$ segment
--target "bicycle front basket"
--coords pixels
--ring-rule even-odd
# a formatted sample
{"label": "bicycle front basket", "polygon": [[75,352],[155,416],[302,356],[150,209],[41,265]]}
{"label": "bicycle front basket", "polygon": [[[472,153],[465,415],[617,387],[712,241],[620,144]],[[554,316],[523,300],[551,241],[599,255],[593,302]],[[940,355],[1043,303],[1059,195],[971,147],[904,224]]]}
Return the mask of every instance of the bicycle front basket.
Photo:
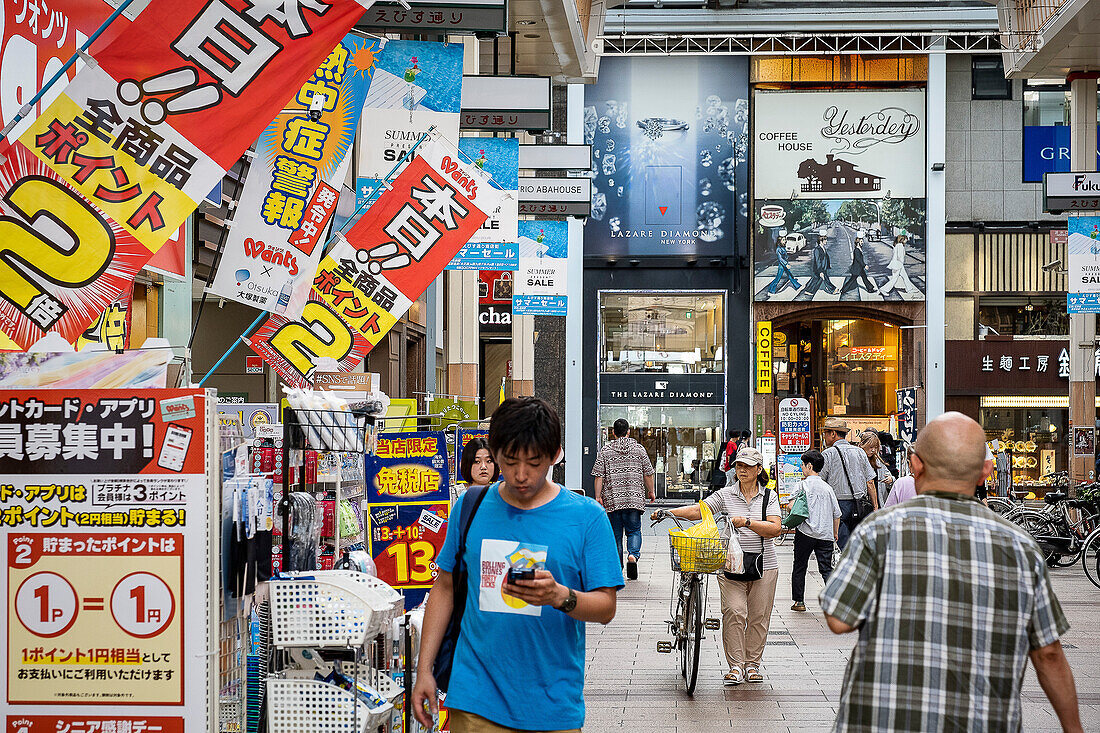
{"label": "bicycle front basket", "polygon": [[682,530],[670,530],[670,542],[673,569],[685,572],[710,573],[718,570],[724,566],[726,559],[726,542],[723,538],[714,536],[696,537],[684,534]]}

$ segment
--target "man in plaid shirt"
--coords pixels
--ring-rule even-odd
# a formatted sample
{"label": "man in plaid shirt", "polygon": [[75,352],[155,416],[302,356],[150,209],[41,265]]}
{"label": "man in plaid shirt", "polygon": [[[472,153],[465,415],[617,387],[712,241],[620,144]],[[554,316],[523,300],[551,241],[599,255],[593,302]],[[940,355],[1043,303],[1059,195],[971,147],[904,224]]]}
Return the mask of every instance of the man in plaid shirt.
{"label": "man in plaid shirt", "polygon": [[973,492],[986,470],[984,432],[975,421],[959,413],[947,413],[929,422],[918,437],[911,460],[918,496],[906,502],[876,513],[860,524],[819,598],[829,628],[835,633],[860,632],[847,669],[834,731],[1019,731],[1021,727],[1021,686],[1029,656],[1065,731],[1082,731],[1073,677],[1059,640],[1069,627],[1051,585],[1045,562],[1035,542],[1021,529],[979,504]]}

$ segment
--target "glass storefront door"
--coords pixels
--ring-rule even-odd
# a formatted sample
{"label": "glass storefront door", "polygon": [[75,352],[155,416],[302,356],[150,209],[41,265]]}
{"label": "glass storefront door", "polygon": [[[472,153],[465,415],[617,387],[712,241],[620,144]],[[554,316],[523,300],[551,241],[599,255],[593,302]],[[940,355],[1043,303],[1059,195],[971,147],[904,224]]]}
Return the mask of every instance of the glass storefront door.
{"label": "glass storefront door", "polygon": [[601,444],[613,438],[611,427],[618,418],[626,419],[631,427],[630,436],[638,440],[648,453],[656,471],[656,488],[658,500],[679,503],[698,500],[708,493],[710,474],[720,450],[724,412],[721,406],[647,406],[603,405],[600,410]]}

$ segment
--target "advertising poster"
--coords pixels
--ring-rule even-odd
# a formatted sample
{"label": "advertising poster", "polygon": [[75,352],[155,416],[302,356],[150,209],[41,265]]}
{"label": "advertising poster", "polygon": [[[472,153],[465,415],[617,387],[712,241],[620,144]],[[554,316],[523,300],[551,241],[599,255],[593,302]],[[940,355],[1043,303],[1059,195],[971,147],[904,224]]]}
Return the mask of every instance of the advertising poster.
{"label": "advertising poster", "polygon": [[[85,67],[15,142],[0,146],[6,160],[0,190],[9,204],[9,215],[0,220],[0,238],[8,243],[8,252],[0,261],[0,325],[24,348],[51,330],[72,342],[131,282],[136,273],[180,226],[213,187],[361,15],[363,7],[353,0],[334,0],[321,23],[312,7],[290,14],[236,0],[231,3],[181,0],[171,3],[153,3],[96,55],[97,65]],[[54,171],[52,176],[37,176],[37,164]]]}
{"label": "advertising poster", "polygon": [[465,157],[465,162],[473,162],[474,166],[491,177],[490,185],[507,193],[501,202],[500,212],[490,216],[451,261],[445,269],[460,270],[515,270],[518,266],[518,199],[519,193],[518,164],[519,144],[516,138],[463,137],[459,141],[459,149]]}
{"label": "advertising poster", "polygon": [[[218,411],[219,416],[227,415],[239,418],[242,426],[242,436],[250,440],[254,437],[257,427],[279,423],[278,409],[275,403],[251,403],[243,402],[237,403],[231,403],[219,404]],[[222,393],[218,392],[221,398]]]}
{"label": "advertising poster", "polygon": [[746,242],[748,227],[748,64],[745,58],[726,56],[688,56],[667,58],[604,57],[598,83],[585,87],[584,142],[592,146],[594,172],[591,215],[585,225],[585,255],[669,256],[670,255],[729,256],[735,254],[735,242]]}
{"label": "advertising poster", "polygon": [[290,103],[259,136],[218,270],[210,289],[213,293],[267,311],[298,317],[304,307],[323,248],[323,236],[335,209],[348,164],[351,147],[381,41],[348,34],[301,87]]}
{"label": "advertising poster", "polygon": [[912,387],[896,389],[897,405],[897,419],[898,439],[906,443],[913,444],[916,439],[916,415],[917,387]]}
{"label": "advertising poster", "polygon": [[516,273],[512,271],[488,270],[480,270],[479,275],[479,307],[478,316],[481,333],[512,333],[512,303]]}
{"label": "advertising poster", "polygon": [[808,400],[801,398],[789,398],[781,401],[778,409],[779,431],[779,450],[784,453],[796,453],[800,454],[810,449],[812,444],[811,425],[811,409]]}
{"label": "advertising poster", "polygon": [[428,502],[445,501],[449,499],[449,475],[447,462],[446,439],[444,432],[422,431],[409,433],[381,433],[378,438],[376,454],[367,458],[366,474],[367,486],[366,499],[370,504],[410,501]]}
{"label": "advertising poster", "polygon": [[548,315],[565,316],[567,305],[567,287],[568,223],[564,221],[522,221],[519,228],[520,261],[513,298],[513,313],[517,315]]}
{"label": "advertising poster", "polygon": [[919,301],[924,299],[926,206],[925,197],[925,94],[923,89],[878,91],[759,91],[754,98],[754,126],[754,291],[756,301]]}
{"label": "advertising poster", "polygon": [[0,412],[0,468],[6,480],[0,488],[0,539],[5,565],[0,582],[6,597],[0,653],[4,660],[5,731],[17,720],[49,718],[54,724],[41,730],[60,730],[63,721],[85,720],[84,705],[91,719],[109,721],[115,730],[134,729],[141,721],[164,720],[163,730],[205,730],[208,726],[209,618],[206,516],[208,512],[207,437],[214,427],[204,390],[61,390],[7,391]]}
{"label": "advertising poster", "polygon": [[[1041,183],[1046,172],[1068,172],[1072,171],[1071,160],[1071,145],[1070,126],[1063,124],[1052,124],[1048,125],[1024,125],[1023,130],[1023,183]],[[1098,150],[1097,162],[1100,166],[1100,150]]]}
{"label": "advertising poster", "polygon": [[1069,313],[1091,313],[1100,312],[1100,217],[1088,216],[1069,216],[1068,221],[1067,265],[1068,273],[1068,286],[1067,305]]}
{"label": "advertising poster", "polygon": [[415,432],[411,433],[381,433],[378,437],[376,454],[367,460],[367,494],[363,509],[368,522],[369,551],[378,568],[378,577],[403,593],[406,598],[406,609],[419,604],[431,586],[438,571],[435,561],[445,539],[450,506],[450,494],[445,435],[441,432]]}
{"label": "advertising poster", "polygon": [[367,203],[369,193],[380,180],[393,169],[400,157],[425,133],[434,125],[441,136],[456,145],[459,139],[463,54],[463,44],[394,40],[386,44],[376,61],[374,77],[361,115],[357,187],[357,207]]}
{"label": "advertising poster", "polygon": [[450,509],[449,499],[433,503],[414,501],[384,504],[368,504],[365,512],[368,522],[369,550],[377,569],[377,577],[402,593],[405,598],[405,609],[411,609],[420,604],[430,589],[438,572],[436,560],[445,540]]}
{"label": "advertising poster", "polygon": [[357,331],[351,328],[314,288],[300,318],[293,320],[278,314],[271,314],[256,332],[244,340],[289,385],[302,388],[309,386],[316,369],[316,360],[321,357],[330,357],[336,360],[342,371],[349,371],[357,366],[370,350],[371,344]]}
{"label": "advertising poster", "polygon": [[490,186],[484,175],[473,165],[462,162],[456,150],[438,137],[422,144],[416,155],[385,192],[322,261],[314,280],[314,294],[331,307],[356,335],[374,346],[384,337],[490,215],[497,214],[504,194]]}
{"label": "advertising poster", "polygon": [[131,324],[132,286],[114,301],[110,305],[85,331],[78,339],[75,346],[78,351],[92,344],[97,344],[114,351],[128,349]]}
{"label": "advertising poster", "polygon": [[796,490],[798,482],[803,479],[801,458],[801,454],[789,453],[779,454],[779,463],[778,467],[779,477],[777,490],[780,502],[784,503],[788,501],[792,493]]}

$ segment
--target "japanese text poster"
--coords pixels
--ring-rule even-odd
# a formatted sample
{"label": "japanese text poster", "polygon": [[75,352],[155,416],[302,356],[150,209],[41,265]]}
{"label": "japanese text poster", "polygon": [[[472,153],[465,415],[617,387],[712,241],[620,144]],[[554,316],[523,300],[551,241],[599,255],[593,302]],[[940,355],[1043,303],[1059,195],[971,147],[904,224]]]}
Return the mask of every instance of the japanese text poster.
{"label": "japanese text poster", "polygon": [[348,164],[351,147],[381,41],[348,34],[301,87],[292,102],[261,132],[211,291],[250,306],[296,318],[304,309],[323,247],[322,236],[334,212]]}
{"label": "japanese text poster", "polygon": [[18,719],[48,716],[55,721],[84,719],[86,713],[128,723],[162,715],[165,730],[203,730],[207,727],[210,636],[206,557],[208,541],[207,437],[212,431],[212,413],[203,390],[91,390],[78,394],[61,390],[11,391],[0,392],[0,548],[5,562],[0,586],[7,600],[0,645],[4,666],[2,698],[7,702],[6,730]]}
{"label": "japanese text poster", "polygon": [[[329,5],[281,6],[233,1],[179,0],[148,5],[133,23],[95,55],[96,65],[86,66],[14,143],[0,145],[5,161],[0,190],[8,204],[7,215],[0,219],[0,236],[8,245],[0,260],[0,325],[24,349],[47,331],[56,331],[71,342],[104,310],[190,214],[363,13],[355,0],[332,0]],[[38,166],[53,172],[41,176]]]}
{"label": "japanese text poster", "polygon": [[513,314],[518,315],[566,315],[568,236],[568,223],[564,221],[522,221],[519,226],[520,257],[513,299]]}

